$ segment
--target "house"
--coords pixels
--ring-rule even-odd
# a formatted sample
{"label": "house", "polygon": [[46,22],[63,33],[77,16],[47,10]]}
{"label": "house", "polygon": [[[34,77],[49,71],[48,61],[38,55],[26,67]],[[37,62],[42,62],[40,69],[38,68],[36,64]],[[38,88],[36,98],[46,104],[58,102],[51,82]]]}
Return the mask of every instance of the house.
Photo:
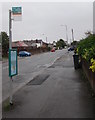
{"label": "house", "polygon": [[56,43],[57,42],[53,41],[53,46],[56,47]]}
{"label": "house", "polygon": [[43,42],[44,41],[40,40],[37,39],[32,42],[35,43],[36,43],[37,47],[37,48],[42,47],[43,43]]}
{"label": "house", "polygon": [[30,51],[34,49],[41,48],[47,48],[48,44],[44,42],[41,40],[35,39],[37,40],[26,40],[20,41],[12,42],[12,48],[17,48],[18,52],[22,50]]}
{"label": "house", "polygon": [[37,45],[33,43],[35,42],[32,40],[24,40],[23,42],[28,45],[29,50],[30,49],[35,48],[37,48]]}
{"label": "house", "polygon": [[28,46],[27,44],[26,44],[22,41],[15,41],[17,42],[12,42],[12,48],[16,48],[17,50],[18,51],[23,50],[27,50]]}
{"label": "house", "polygon": [[48,46],[48,44],[44,42],[43,42],[41,47],[43,48],[47,48]]}
{"label": "house", "polygon": [[48,47],[52,49],[54,45],[50,43],[49,42]]}
{"label": "house", "polygon": [[42,47],[43,43],[43,41],[41,40],[35,39],[37,40],[24,40],[24,43],[28,45],[28,47],[33,48],[37,48]]}

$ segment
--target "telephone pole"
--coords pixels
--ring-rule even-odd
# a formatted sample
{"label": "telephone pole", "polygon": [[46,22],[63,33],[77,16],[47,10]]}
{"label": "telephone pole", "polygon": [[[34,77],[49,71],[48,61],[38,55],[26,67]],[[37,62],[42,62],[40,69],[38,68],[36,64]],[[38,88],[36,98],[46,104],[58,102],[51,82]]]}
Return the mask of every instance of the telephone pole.
{"label": "telephone pole", "polygon": [[46,44],[47,42],[47,36],[46,38]]}
{"label": "telephone pole", "polygon": [[66,28],[66,35],[67,45],[68,43],[68,36],[67,25],[60,25],[63,26]]}
{"label": "telephone pole", "polygon": [[74,43],[74,33],[72,28],[71,32],[72,30],[72,40]]}

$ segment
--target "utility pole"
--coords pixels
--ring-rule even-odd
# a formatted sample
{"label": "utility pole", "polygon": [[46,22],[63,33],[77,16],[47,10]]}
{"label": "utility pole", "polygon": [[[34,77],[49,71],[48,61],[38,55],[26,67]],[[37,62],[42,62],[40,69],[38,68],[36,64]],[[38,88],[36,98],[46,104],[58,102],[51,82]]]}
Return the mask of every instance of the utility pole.
{"label": "utility pole", "polygon": [[[45,37],[46,39],[46,44],[47,42],[47,36]],[[44,35],[46,34],[41,34]]]}
{"label": "utility pole", "polygon": [[47,42],[47,36],[46,38],[46,44]]}
{"label": "utility pole", "polygon": [[67,25],[65,25],[66,29],[66,33],[67,45],[68,43],[68,36],[67,29]]}
{"label": "utility pole", "polygon": [[74,43],[74,36],[73,29],[71,30],[72,32],[72,40]]}
{"label": "utility pole", "polygon": [[63,26],[66,28],[66,35],[67,45],[68,43],[68,34],[67,29],[67,25],[60,25]]}

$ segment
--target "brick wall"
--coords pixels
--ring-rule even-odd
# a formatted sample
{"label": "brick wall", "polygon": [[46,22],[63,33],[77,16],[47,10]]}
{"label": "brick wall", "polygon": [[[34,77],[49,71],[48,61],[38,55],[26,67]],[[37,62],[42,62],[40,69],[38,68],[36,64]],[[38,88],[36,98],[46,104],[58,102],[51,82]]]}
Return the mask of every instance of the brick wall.
{"label": "brick wall", "polygon": [[89,70],[89,63],[84,59],[82,59],[82,68],[84,72],[86,75],[86,76],[90,83],[92,88],[93,88],[93,89],[95,93],[95,72],[92,72],[90,68]]}

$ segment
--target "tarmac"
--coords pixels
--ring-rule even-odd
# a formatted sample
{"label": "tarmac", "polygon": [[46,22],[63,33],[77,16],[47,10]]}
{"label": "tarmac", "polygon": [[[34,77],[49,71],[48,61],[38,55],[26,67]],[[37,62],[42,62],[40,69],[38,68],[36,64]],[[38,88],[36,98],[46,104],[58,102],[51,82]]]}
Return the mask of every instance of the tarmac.
{"label": "tarmac", "polygon": [[72,55],[74,54],[72,52],[68,52],[70,53],[67,53],[55,61],[53,65],[44,70],[45,71],[41,73],[34,78],[23,87],[14,94],[13,99],[13,106],[9,106],[8,101],[5,101],[4,105],[3,103],[2,116],[4,118],[51,118],[94,118],[95,116],[95,99],[92,95],[90,86],[88,82],[84,77],[81,69],[75,70],[74,68],[73,59]]}

